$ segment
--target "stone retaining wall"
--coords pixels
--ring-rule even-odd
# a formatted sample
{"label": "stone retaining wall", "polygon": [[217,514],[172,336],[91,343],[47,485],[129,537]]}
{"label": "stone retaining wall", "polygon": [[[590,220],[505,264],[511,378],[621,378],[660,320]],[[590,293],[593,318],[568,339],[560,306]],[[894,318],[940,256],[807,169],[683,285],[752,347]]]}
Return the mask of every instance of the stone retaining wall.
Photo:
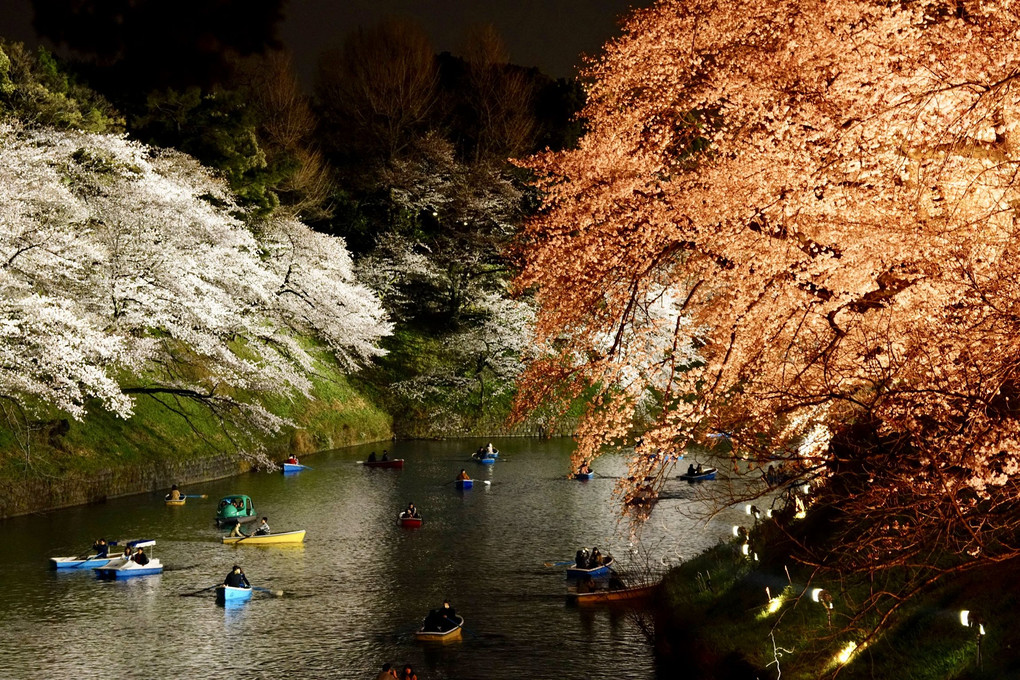
{"label": "stone retaining wall", "polygon": [[0,518],[103,501],[109,498],[156,491],[167,491],[173,484],[186,485],[233,476],[251,471],[251,464],[234,456],[220,454],[206,458],[186,461],[166,459],[147,464],[112,468],[87,476],[78,474],[29,480],[21,483],[0,480]]}

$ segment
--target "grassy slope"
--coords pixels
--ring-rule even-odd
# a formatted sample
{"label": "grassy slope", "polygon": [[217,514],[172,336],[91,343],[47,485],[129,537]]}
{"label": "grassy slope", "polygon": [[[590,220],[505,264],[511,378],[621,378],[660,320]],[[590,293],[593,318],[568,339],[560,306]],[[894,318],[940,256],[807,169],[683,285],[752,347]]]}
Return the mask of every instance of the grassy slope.
{"label": "grassy slope", "polygon": [[[841,594],[839,584],[813,583],[810,588],[823,587],[837,594],[832,612],[833,629],[828,628],[824,607],[810,599],[810,590],[793,569],[791,586],[783,569],[753,568],[738,550],[736,543],[721,545],[670,572],[666,579],[669,635],[673,653],[713,678],[778,677],[774,644],[778,647],[782,678],[792,680],[831,677],[836,670],[840,679],[893,678],[900,680],[961,680],[1020,677],[1020,630],[1012,624],[1020,598],[1015,583],[1020,564],[1005,564],[951,580],[901,610],[890,629],[840,667],[835,658],[851,638],[830,634],[841,627],[851,602],[864,600],[865,586],[853,587]],[[987,634],[982,641],[983,669],[979,671],[975,662],[977,647],[975,633],[960,626],[960,609],[985,611]],[[775,612],[767,612],[766,586],[773,597],[783,593],[783,605]],[[697,574],[711,574],[712,591],[701,588]]]}
{"label": "grassy slope", "polygon": [[[79,423],[53,411],[36,414],[48,424],[34,439],[31,452],[27,455],[9,430],[0,429],[0,478],[23,481],[70,473],[90,474],[113,467],[149,464],[169,458],[181,461],[200,459],[212,455],[238,451],[230,439],[241,440],[251,433],[231,432],[229,438],[212,412],[188,402],[175,402],[172,407],[181,411],[178,415],[149,396],[136,397],[134,415],[125,421],[94,404],[87,419]],[[294,422],[297,426],[257,439],[276,460],[289,451],[306,452],[389,438],[391,434],[391,417],[358,390],[335,362],[323,356],[312,379],[315,387],[311,399],[300,396],[292,399],[277,395],[265,395],[256,398],[271,411]],[[237,394],[242,399],[253,395]]]}

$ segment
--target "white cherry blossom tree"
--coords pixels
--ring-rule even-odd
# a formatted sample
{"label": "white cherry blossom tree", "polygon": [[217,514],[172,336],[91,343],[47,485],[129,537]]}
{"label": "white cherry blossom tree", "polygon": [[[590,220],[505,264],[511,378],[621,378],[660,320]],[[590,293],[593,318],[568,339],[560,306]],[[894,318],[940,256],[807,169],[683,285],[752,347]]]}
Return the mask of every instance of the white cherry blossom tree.
{"label": "white cherry blossom tree", "polygon": [[27,409],[38,403],[53,405],[76,418],[85,417],[91,399],[124,417],[130,417],[134,395],[166,395],[196,401],[259,430],[274,431],[283,421],[256,403],[238,395],[264,392],[286,394],[308,393],[315,354],[300,337],[318,338],[348,369],[380,353],[377,343],[391,328],[374,294],[355,280],[351,260],[341,240],[317,234],[291,218],[279,218],[247,228],[224,184],[184,154],[139,145],[121,137],[23,129],[12,123],[0,126],[0,393],[8,402]]}

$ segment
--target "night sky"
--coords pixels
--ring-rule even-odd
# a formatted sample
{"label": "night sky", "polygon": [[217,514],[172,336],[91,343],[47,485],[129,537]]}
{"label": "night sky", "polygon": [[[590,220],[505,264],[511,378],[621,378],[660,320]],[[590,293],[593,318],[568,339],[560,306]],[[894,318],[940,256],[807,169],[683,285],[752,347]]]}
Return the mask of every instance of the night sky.
{"label": "night sky", "polygon": [[[573,75],[583,53],[596,54],[606,40],[619,33],[617,19],[630,8],[650,5],[652,0],[289,0],[284,21],[279,27],[279,37],[294,54],[296,67],[302,80],[310,86],[317,57],[322,51],[341,43],[345,35],[360,26],[371,27],[387,16],[412,19],[421,25],[431,38],[437,52],[447,51],[458,53],[467,29],[478,24],[492,23],[508,45],[512,62],[526,66],[536,66],[549,75],[556,77]],[[34,44],[30,0],[0,0],[0,36]]]}

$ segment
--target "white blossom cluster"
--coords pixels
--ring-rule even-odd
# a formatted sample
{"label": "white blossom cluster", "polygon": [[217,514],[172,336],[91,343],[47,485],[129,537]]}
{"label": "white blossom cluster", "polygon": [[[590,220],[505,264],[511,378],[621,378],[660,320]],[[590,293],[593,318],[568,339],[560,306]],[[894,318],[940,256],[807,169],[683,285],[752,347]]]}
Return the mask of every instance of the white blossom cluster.
{"label": "white blossom cluster", "polygon": [[346,367],[380,353],[376,342],[392,328],[374,294],[355,280],[351,260],[342,240],[317,234],[294,220],[278,217],[249,230],[224,184],[187,155],[137,144],[122,137],[23,129],[14,124],[0,125],[0,394],[24,406],[45,402],[82,419],[90,399],[126,418],[132,413],[131,392],[164,390],[223,400],[251,415],[256,427],[273,430],[280,421],[256,405],[241,403],[237,390],[307,393],[314,358],[299,336],[311,336],[325,343]]}

